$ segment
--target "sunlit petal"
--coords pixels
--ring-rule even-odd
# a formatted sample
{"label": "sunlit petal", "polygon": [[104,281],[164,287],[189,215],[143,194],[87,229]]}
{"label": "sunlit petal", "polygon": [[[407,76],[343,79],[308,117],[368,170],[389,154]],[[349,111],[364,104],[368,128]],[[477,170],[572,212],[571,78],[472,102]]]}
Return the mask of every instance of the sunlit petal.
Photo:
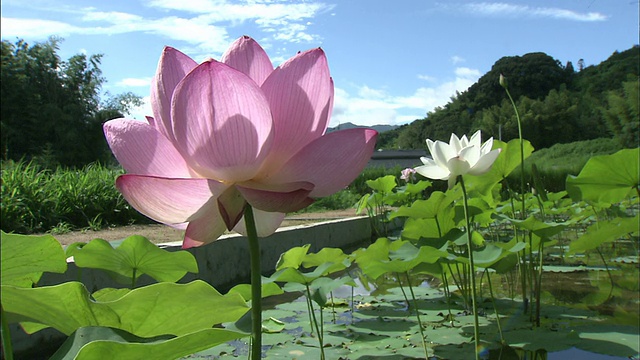
{"label": "sunlit petal", "polygon": [[197,66],[197,63],[185,54],[171,47],[165,47],[161,56],[154,79],[152,81],[150,97],[151,105],[157,128],[170,139],[174,138],[171,123],[171,101],[173,93],[177,85],[186,75],[189,72]]}
{"label": "sunlit petal", "polygon": [[480,151],[480,148],[475,146],[467,146],[460,151],[458,158],[467,162],[471,168],[481,157]]}
{"label": "sunlit petal", "polygon": [[332,132],[319,138],[305,147],[287,162],[281,169],[266,180],[270,183],[284,183],[296,181],[304,181],[312,183],[315,187],[310,194],[311,197],[320,197],[332,194],[346,187],[365,167],[369,161],[375,146],[377,135],[376,130],[358,128]]}
{"label": "sunlit petal", "polygon": [[481,130],[477,130],[471,137],[469,141],[469,146],[474,145],[472,146],[477,146],[479,149],[481,146]]}
{"label": "sunlit petal", "polygon": [[501,151],[501,148],[490,151],[488,154],[483,155],[478,161],[468,172],[469,174],[474,175],[481,175],[489,171],[491,167],[497,158]]}
{"label": "sunlit petal", "polygon": [[273,163],[272,167],[277,167],[285,162],[310,142],[323,135],[326,129],[331,111],[333,91],[333,83],[330,77],[326,56],[321,49],[315,49],[298,54],[274,70],[265,81],[262,86],[269,103],[273,117],[275,131],[273,148],[269,156],[269,162]]}
{"label": "sunlit petal", "polygon": [[448,144],[440,141],[436,141],[433,146],[434,152],[431,154],[435,162],[440,166],[447,167],[448,161],[452,158],[458,155],[454,148]]}
{"label": "sunlit petal", "polygon": [[199,217],[205,212],[207,207],[217,206],[216,198],[225,191],[228,186],[212,180],[195,178],[189,179],[177,179],[125,174],[117,178],[116,186],[130,204],[141,213],[156,221],[168,224],[176,224],[190,221]]}
{"label": "sunlit petal", "polygon": [[221,217],[216,206],[210,206],[203,212],[199,218],[193,220],[188,224],[183,242],[183,249],[199,246],[210,243],[218,239],[226,230],[226,226]]}
{"label": "sunlit petal", "polygon": [[178,85],[174,94],[172,114],[177,148],[184,154],[188,164],[204,176],[230,182],[249,180],[255,175],[269,150],[272,139],[272,120],[268,103],[261,90],[251,79],[242,73],[224,64],[211,60],[200,65],[186,76],[184,80]]}
{"label": "sunlit petal", "polygon": [[246,201],[236,187],[231,187],[218,197],[218,205],[219,213],[227,227],[230,231],[240,220],[243,214],[246,205]]}
{"label": "sunlit petal", "polygon": [[242,36],[234,42],[221,58],[222,62],[242,72],[251,78],[260,86],[273,70],[273,64],[264,50],[255,40],[248,36]]}
{"label": "sunlit petal", "polygon": [[235,186],[238,190],[251,206],[255,209],[271,212],[280,212],[285,213],[298,211],[311,204],[314,201],[309,196],[314,187],[313,183],[305,182],[295,182],[293,183],[274,184],[246,183]]}
{"label": "sunlit petal", "polygon": [[[257,235],[260,237],[265,237],[270,235],[274,233],[280,226],[285,217],[285,213],[271,212],[267,212],[257,209],[253,209],[254,220],[256,225]],[[235,226],[234,231],[246,236],[247,235],[244,218]]]}
{"label": "sunlit petal", "polygon": [[422,165],[415,168],[416,172],[423,176],[431,179],[440,180],[445,180],[449,178],[450,172],[447,170],[434,163]]}
{"label": "sunlit petal", "polygon": [[470,167],[470,164],[466,161],[457,157],[454,157],[448,161],[448,167],[451,174],[450,176],[452,177],[456,177],[456,176],[465,174],[469,171]]}
{"label": "sunlit petal", "polygon": [[169,177],[191,177],[189,168],[185,160],[169,140],[154,127],[141,121],[124,119],[117,119],[106,122],[103,126],[106,139],[115,157],[127,172],[136,174]]}

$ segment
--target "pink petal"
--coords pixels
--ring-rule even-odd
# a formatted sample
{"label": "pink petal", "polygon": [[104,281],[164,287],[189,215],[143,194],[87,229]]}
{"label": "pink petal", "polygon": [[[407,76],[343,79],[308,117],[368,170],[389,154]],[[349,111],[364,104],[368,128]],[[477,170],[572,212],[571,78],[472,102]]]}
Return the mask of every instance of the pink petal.
{"label": "pink petal", "polygon": [[152,82],[151,88],[150,99],[157,128],[170,139],[174,137],[171,122],[171,101],[173,93],[177,85],[186,75],[189,72],[197,66],[197,63],[189,57],[176,49],[169,47],[165,47],[161,56],[155,76]]}
{"label": "pink petal", "polygon": [[[274,233],[280,226],[285,217],[285,213],[272,212],[268,212],[257,209],[253,209],[254,218],[258,237],[266,237]],[[245,223],[244,218],[235,226],[234,231],[246,236],[247,235]]]}
{"label": "pink petal", "polygon": [[153,117],[149,116],[145,116],[145,118],[148,124],[154,127],[156,126],[155,119]]}
{"label": "pink petal", "polygon": [[149,175],[167,177],[191,177],[189,167],[181,155],[169,140],[154,127],[141,121],[124,119],[116,119],[107,122],[102,126],[108,143],[117,160],[127,172],[142,175]]}
{"label": "pink petal", "polygon": [[352,182],[362,171],[369,161],[374,150],[377,134],[376,130],[358,128],[333,132],[323,136],[310,143],[294,156],[278,171],[265,181],[271,183],[283,183],[299,181],[308,181],[316,186],[309,195],[313,197],[327,196],[341,190]]}
{"label": "pink petal", "polygon": [[176,224],[190,221],[199,218],[203,212],[209,211],[208,207],[217,207],[216,198],[225,191],[228,186],[213,180],[197,178],[187,179],[179,179],[127,174],[117,177],[116,186],[130,204],[141,213],[158,222],[169,224]]}
{"label": "pink petal", "polygon": [[225,231],[226,227],[216,206],[210,206],[202,213],[200,217],[189,222],[183,242],[183,249],[199,246],[210,243],[218,239]]}
{"label": "pink petal", "polygon": [[273,116],[275,130],[274,139],[274,145],[268,161],[276,167],[285,162],[292,156],[309,143],[324,134],[328,123],[333,103],[333,83],[330,77],[326,56],[321,49],[314,49],[295,56],[274,70],[261,87],[268,99]]}
{"label": "pink petal", "polygon": [[190,72],[176,88],[172,102],[172,115],[176,145],[191,167],[206,177],[231,182],[249,180],[256,174],[270,148],[273,135],[272,119],[268,103],[261,89],[246,75],[224,64],[211,60],[200,65]]}
{"label": "pink petal", "polygon": [[221,58],[222,62],[242,72],[251,78],[260,86],[273,70],[273,66],[268,56],[264,50],[255,40],[248,36],[242,36],[234,42]]}
{"label": "pink petal", "polygon": [[299,182],[265,185],[267,184],[251,183],[246,182],[241,185],[237,184],[236,188],[253,208],[269,212],[280,212],[284,213],[298,211],[311,204],[314,200],[308,197],[314,187],[310,182]]}
{"label": "pink petal", "polygon": [[221,216],[228,229],[231,230],[240,220],[242,218],[246,202],[241,193],[236,188],[232,186],[223,193],[218,199],[218,208]]}

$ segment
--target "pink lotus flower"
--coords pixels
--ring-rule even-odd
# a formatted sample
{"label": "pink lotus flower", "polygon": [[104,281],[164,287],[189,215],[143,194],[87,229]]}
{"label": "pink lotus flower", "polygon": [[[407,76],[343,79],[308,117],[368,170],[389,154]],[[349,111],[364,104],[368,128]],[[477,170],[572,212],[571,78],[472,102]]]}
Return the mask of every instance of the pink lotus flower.
{"label": "pink lotus flower", "polygon": [[369,129],[352,129],[325,134],[332,110],[334,89],[324,52],[318,48],[297,54],[274,70],[266,53],[257,42],[246,36],[234,42],[220,61],[208,60],[199,65],[186,55],[170,47],[164,48],[151,89],[151,102],[154,118],[147,118],[148,123],[127,119],[116,119],[103,124],[106,138],[115,156],[128,173],[119,177],[115,184],[128,202],[140,212],[161,223],[186,228],[183,247],[187,248],[215,241],[227,228],[244,233],[243,211],[247,203],[253,207],[259,236],[268,236],[278,228],[287,212],[297,211],[311,204],[314,198],[326,196],[343,189],[364,169],[374,149],[377,132]]}

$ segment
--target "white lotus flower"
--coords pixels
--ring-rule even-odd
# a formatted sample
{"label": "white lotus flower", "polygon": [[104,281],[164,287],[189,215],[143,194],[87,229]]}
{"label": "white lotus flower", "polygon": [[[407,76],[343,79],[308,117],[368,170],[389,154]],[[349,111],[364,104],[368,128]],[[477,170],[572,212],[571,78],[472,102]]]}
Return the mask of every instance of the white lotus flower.
{"label": "white lotus flower", "polygon": [[493,143],[493,138],[488,139],[484,144],[481,144],[481,131],[479,130],[468,139],[465,135],[459,138],[453,133],[448,144],[441,141],[433,141],[427,138],[426,142],[432,158],[420,157],[424,165],[414,168],[418,173],[428,178],[438,180],[448,180],[448,188],[451,189],[455,184],[456,180],[459,175],[480,175],[488,172],[502,149],[491,150]]}

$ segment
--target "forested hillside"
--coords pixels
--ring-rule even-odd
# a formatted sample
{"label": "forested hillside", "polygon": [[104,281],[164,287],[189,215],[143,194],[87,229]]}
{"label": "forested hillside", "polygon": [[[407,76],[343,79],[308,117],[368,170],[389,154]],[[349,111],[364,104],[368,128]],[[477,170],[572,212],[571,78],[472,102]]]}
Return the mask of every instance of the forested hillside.
{"label": "forested hillside", "polygon": [[532,53],[521,56],[504,57],[497,61],[490,70],[466,91],[458,94],[444,107],[438,107],[424,118],[383,134],[378,143],[379,148],[416,149],[425,147],[425,138],[448,140],[451,133],[464,134],[481,129],[486,136],[507,141],[518,136],[516,117],[504,89],[499,84],[500,73],[506,77],[509,89],[517,105],[521,117],[524,137],[530,141],[536,149],[545,148],[555,144],[606,137],[616,137],[624,147],[638,147],[638,79],[640,59],[640,48],[635,46],[623,52],[616,52],[599,65],[582,68],[582,60],[576,69],[571,62],[564,65],[544,53]]}

